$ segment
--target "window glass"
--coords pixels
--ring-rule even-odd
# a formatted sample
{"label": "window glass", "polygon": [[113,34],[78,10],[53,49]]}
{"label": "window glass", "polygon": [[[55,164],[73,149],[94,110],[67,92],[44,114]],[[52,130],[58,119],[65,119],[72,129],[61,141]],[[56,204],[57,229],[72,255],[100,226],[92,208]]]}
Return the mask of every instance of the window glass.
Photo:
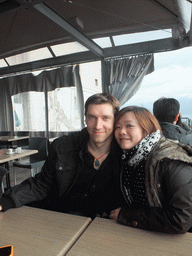
{"label": "window glass", "polygon": [[112,45],[109,37],[105,37],[103,38],[97,38],[92,40],[96,43],[101,47],[104,48],[108,47],[112,47]]}
{"label": "window glass", "polygon": [[172,34],[171,29],[166,29],[168,30],[160,30],[154,31],[144,32],[129,34],[125,34],[121,35],[113,36],[113,41],[114,39],[115,46],[123,45],[136,43],[150,41],[155,40],[168,38],[172,37]]}
{"label": "window glass", "polygon": [[79,130],[81,129],[80,122],[80,116],[78,104],[77,99],[77,91],[75,87],[67,87],[63,88],[60,88],[53,91],[48,92],[48,102],[49,124],[49,131],[70,131]]}
{"label": "window glass", "polygon": [[6,62],[2,59],[0,59],[0,68],[7,67],[8,66]]}
{"label": "window glass", "polygon": [[61,56],[65,55],[70,54],[81,52],[88,51],[88,49],[82,45],[77,42],[73,42],[69,43],[66,43],[53,46],[51,46],[51,48],[56,56]]}
{"label": "window glass", "polygon": [[16,95],[12,96],[12,100],[14,117],[14,130],[17,131],[45,131],[46,124],[45,119],[45,99],[44,92],[26,92],[24,93],[20,93]]}
{"label": "window glass", "polygon": [[44,59],[50,58],[53,57],[48,49],[49,48],[45,48],[47,47],[35,50],[20,54],[16,55],[6,58],[7,62],[11,65],[15,65],[25,63],[39,60]]}
{"label": "window glass", "polygon": [[[58,88],[54,91],[50,91],[47,93],[48,111],[48,116],[49,132],[61,132],[70,131],[81,130],[81,116],[77,91],[77,87],[65,87],[63,88]],[[45,131],[46,129],[45,96],[45,92],[25,92],[12,96],[13,109],[14,113],[14,131]],[[102,91],[101,78],[101,61],[97,61],[93,62],[80,64],[80,74],[83,92],[84,100],[84,104],[88,97],[95,93],[98,93]]]}

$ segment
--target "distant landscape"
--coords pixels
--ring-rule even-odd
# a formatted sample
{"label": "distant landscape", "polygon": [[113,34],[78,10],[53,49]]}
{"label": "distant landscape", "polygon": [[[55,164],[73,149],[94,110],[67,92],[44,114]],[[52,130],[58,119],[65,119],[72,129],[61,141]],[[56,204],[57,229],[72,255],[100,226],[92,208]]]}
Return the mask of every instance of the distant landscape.
{"label": "distant landscape", "polygon": [[142,106],[152,111],[154,101],[161,97],[171,97],[175,98],[180,102],[181,108],[181,112],[183,117],[188,117],[192,120],[192,47],[188,47],[177,51],[155,54],[155,71],[145,77],[138,92],[128,101],[122,107],[129,105],[135,105]]}

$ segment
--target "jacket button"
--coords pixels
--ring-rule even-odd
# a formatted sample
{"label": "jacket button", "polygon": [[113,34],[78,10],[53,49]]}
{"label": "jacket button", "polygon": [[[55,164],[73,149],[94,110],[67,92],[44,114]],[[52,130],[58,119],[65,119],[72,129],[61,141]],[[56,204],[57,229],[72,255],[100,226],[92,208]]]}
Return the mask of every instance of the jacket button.
{"label": "jacket button", "polygon": [[137,221],[133,221],[133,226],[135,226],[135,228],[138,224],[138,222]]}
{"label": "jacket button", "polygon": [[161,186],[162,185],[158,183],[157,186],[157,188],[160,188]]}
{"label": "jacket button", "polygon": [[60,165],[59,170],[62,170],[62,167]]}

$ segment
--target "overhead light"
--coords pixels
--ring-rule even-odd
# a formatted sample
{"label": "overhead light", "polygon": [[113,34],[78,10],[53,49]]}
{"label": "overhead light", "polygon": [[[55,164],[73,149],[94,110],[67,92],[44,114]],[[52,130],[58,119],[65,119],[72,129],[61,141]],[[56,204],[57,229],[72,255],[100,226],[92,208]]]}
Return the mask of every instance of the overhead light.
{"label": "overhead light", "polygon": [[75,17],[72,17],[68,19],[69,22],[77,28],[81,30],[82,32],[84,28],[84,27],[83,23],[80,18],[79,19],[76,15]]}

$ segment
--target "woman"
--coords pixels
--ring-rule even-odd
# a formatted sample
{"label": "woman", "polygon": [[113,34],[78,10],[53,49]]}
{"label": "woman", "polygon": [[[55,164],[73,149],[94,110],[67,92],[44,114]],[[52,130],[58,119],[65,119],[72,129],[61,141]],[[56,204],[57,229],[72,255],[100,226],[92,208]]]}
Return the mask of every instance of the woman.
{"label": "woman", "polygon": [[166,139],[161,133],[159,124],[156,118],[145,108],[133,106],[129,106],[121,110],[117,116],[115,123],[115,138],[123,151],[122,156],[123,166],[120,175],[120,183],[122,192],[126,203],[126,207],[119,208],[110,212],[110,218],[126,225],[143,229],[168,233],[186,233],[192,226],[192,149],[188,146]]}

